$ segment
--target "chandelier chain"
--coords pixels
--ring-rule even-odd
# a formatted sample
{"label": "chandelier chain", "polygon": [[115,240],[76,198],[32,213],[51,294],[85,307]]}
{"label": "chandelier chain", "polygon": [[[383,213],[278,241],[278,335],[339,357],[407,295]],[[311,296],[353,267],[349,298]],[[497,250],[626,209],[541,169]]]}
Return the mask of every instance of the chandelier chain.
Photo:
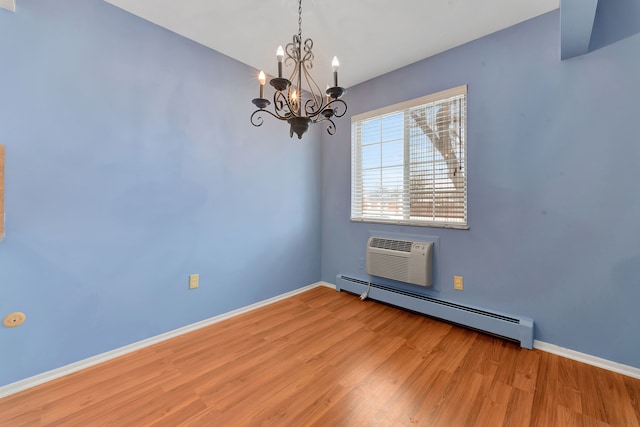
{"label": "chandelier chain", "polygon": [[302,6],[301,4],[302,0],[299,0],[299,9],[298,7],[299,18],[298,22],[299,26],[298,37],[301,43],[302,39]]}

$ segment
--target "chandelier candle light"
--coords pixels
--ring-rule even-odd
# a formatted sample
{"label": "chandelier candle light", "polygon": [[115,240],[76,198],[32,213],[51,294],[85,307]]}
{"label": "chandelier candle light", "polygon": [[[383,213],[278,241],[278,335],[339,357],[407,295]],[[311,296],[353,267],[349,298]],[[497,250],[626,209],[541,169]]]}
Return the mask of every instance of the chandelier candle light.
{"label": "chandelier candle light", "polygon": [[[274,107],[273,112],[267,109],[271,103],[264,95],[264,86],[266,79],[264,72],[260,71],[258,79],[260,84],[260,96],[251,101],[258,108],[251,116],[251,123],[255,126],[261,126],[263,123],[262,112],[281,120],[290,124],[290,137],[295,133],[300,140],[303,134],[307,131],[311,123],[327,122],[327,132],[334,136],[336,129],[333,117],[341,117],[346,113],[347,105],[341,98],[347,89],[338,86],[338,73],[339,63],[337,57],[333,58],[332,64],[333,76],[333,87],[327,86],[325,97],[310,73],[313,66],[314,53],[312,53],[313,41],[309,38],[302,42],[302,13],[301,0],[298,1],[299,27],[298,34],[293,36],[293,42],[286,45],[285,49],[279,46],[276,53],[278,65],[278,77],[270,79],[270,84],[275,90],[273,98]],[[286,66],[293,65],[293,70],[289,79],[283,78],[283,61]],[[303,93],[309,94],[309,99],[303,101]]]}

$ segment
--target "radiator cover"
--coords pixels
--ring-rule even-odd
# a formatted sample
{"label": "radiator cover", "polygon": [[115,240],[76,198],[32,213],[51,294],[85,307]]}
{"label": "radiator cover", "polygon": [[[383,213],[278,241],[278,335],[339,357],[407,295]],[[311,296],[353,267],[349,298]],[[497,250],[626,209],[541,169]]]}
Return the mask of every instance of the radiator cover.
{"label": "radiator cover", "polygon": [[[534,323],[532,319],[507,315],[442,300],[407,291],[392,288],[371,282],[368,298],[391,304],[403,308],[448,321],[477,330],[519,342],[522,348],[533,349]],[[338,273],[336,280],[336,291],[344,290],[358,294],[365,292],[369,287],[370,282]]]}

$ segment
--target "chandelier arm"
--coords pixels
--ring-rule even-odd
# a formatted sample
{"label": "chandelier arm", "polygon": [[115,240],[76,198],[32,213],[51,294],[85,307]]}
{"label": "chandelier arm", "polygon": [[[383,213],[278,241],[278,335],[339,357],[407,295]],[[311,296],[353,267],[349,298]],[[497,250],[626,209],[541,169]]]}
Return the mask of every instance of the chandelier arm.
{"label": "chandelier arm", "polygon": [[277,91],[274,95],[274,108],[275,114],[271,114],[281,120],[286,120],[294,116],[296,116],[294,107],[290,102],[289,97],[280,91]]}
{"label": "chandelier arm", "polygon": [[329,122],[326,129],[328,134],[333,136],[336,132],[336,127],[334,121],[329,118],[324,119]]}
{"label": "chandelier arm", "polygon": [[312,99],[311,98],[312,103],[311,104],[307,101],[305,104],[305,111],[307,114],[314,115],[318,114],[323,108],[324,98],[320,88],[306,67],[303,67],[303,72],[305,81],[309,89]]}
{"label": "chandelier arm", "polygon": [[312,118],[319,115],[323,110],[322,105],[318,104],[317,100],[313,99],[314,97],[315,99],[315,94],[313,94],[313,98],[312,99],[308,99],[305,103],[305,111],[306,115],[310,118]]}
{"label": "chandelier arm", "polygon": [[[327,104],[326,108],[333,108],[334,111],[333,117],[338,117],[338,118],[342,117],[346,114],[347,110],[347,105],[345,101],[341,99],[335,99],[333,100]],[[335,107],[337,103],[338,104],[344,107],[344,110],[340,112],[340,108],[336,109]]]}
{"label": "chandelier arm", "polygon": [[263,122],[264,122],[263,118],[258,114],[260,113],[266,113],[280,120],[286,120],[286,118],[280,117],[268,110],[264,109],[258,109],[252,113],[250,120],[252,125],[256,127],[262,126]]}
{"label": "chandelier arm", "polygon": [[279,117],[280,115],[281,110],[282,111],[286,111],[285,107],[290,110],[288,103],[288,97],[284,95],[281,91],[276,91],[273,98],[274,102],[274,110]]}
{"label": "chandelier arm", "polygon": [[[293,41],[285,46],[285,51],[287,56],[285,59],[285,65],[288,66],[292,61],[295,66],[300,60],[300,52],[298,47],[301,42],[300,35],[293,35]],[[296,69],[294,65],[294,74]],[[291,77],[289,80],[294,81]]]}
{"label": "chandelier arm", "polygon": [[298,100],[300,100],[301,92],[301,59],[301,36],[299,34],[293,36],[292,42],[286,45],[285,51],[287,56],[285,63],[288,67],[290,63],[293,63],[293,69],[289,78],[291,85],[288,89],[287,94],[287,102],[289,109],[294,116],[299,116],[302,112],[302,104],[297,104],[301,106],[298,112],[296,112],[296,108],[289,101],[293,91],[297,92]]}
{"label": "chandelier arm", "polygon": [[301,45],[303,49],[304,53],[303,55],[301,51],[301,61],[309,71],[313,68],[313,61],[315,57],[312,51],[313,47],[313,40],[309,38],[305,40],[304,44]]}

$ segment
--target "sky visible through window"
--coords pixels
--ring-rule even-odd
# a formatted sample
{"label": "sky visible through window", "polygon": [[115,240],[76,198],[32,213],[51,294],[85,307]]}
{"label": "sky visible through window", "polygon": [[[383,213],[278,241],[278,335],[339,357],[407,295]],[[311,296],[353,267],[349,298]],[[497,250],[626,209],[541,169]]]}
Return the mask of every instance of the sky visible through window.
{"label": "sky visible through window", "polygon": [[364,122],[362,126],[362,169],[365,197],[370,203],[370,208],[376,206],[385,211],[387,217],[403,217],[404,183],[404,162],[405,158],[404,137],[404,115],[401,111]]}

